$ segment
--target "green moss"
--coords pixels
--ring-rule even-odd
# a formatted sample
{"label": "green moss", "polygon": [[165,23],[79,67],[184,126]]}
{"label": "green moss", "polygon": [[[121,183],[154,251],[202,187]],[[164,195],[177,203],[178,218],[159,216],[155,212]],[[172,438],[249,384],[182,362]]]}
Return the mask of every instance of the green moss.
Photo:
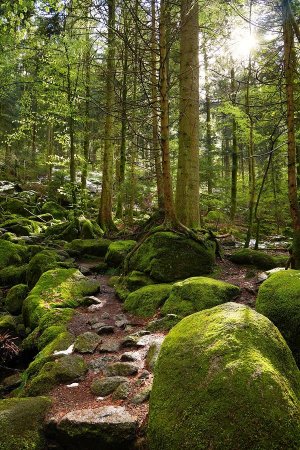
{"label": "green moss", "polygon": [[102,229],[100,227],[95,221],[91,221],[85,218],[81,220],[80,225],[80,238],[83,239],[95,239],[100,237],[104,234]]}
{"label": "green moss", "polygon": [[96,333],[87,331],[87,332],[83,333],[78,336],[77,337],[74,346],[74,350],[81,353],[93,353],[101,342],[102,341],[101,337],[97,334]]}
{"label": "green moss", "polygon": [[49,327],[47,327],[37,339],[37,347],[40,351],[41,350],[51,343],[60,335],[61,335],[67,331],[65,326],[66,325],[63,324],[59,325],[53,325]]}
{"label": "green moss", "polygon": [[55,251],[51,250],[43,250],[35,255],[29,262],[26,275],[28,284],[31,288],[36,284],[42,274],[47,271],[58,267],[59,263],[61,259]]}
{"label": "green moss", "polygon": [[129,270],[136,270],[144,272],[153,279],[159,282],[171,282],[176,280],[198,275],[207,274],[213,270],[215,259],[215,244],[208,240],[204,240],[203,243],[197,242],[185,236],[171,232],[157,232],[146,239],[135,252],[126,259],[125,263]]}
{"label": "green moss", "polygon": [[126,256],[133,248],[136,244],[136,241],[132,240],[125,240],[123,241],[116,241],[111,243],[108,248],[107,252],[105,256],[105,260],[109,266],[117,267],[120,266],[123,262]]}
{"label": "green moss", "polygon": [[45,272],[41,277],[24,302],[23,307],[23,314],[25,325],[34,328],[39,325],[41,318],[52,308],[77,307],[82,303],[84,296],[92,295],[99,291],[99,282],[90,280],[75,269],[56,269]]}
{"label": "green moss", "polygon": [[125,300],[130,293],[142,287],[154,284],[154,281],[148,276],[142,272],[137,271],[133,271],[125,277],[119,277],[119,279],[115,285],[115,289],[116,293],[121,300]]}
{"label": "green moss", "polygon": [[18,284],[14,286],[8,291],[5,301],[5,307],[9,313],[14,314],[20,314],[22,310],[23,301],[24,301],[29,291],[28,286],[24,284]]}
{"label": "green moss", "polygon": [[74,309],[70,308],[65,308],[61,309],[51,309],[44,314],[41,318],[39,322],[39,327],[41,331],[41,332],[45,330],[50,327],[54,326],[67,325],[71,320],[75,312]]}
{"label": "green moss", "polygon": [[68,215],[68,211],[67,211],[60,205],[55,202],[51,201],[44,203],[42,207],[42,212],[51,214],[55,219],[66,219]]}
{"label": "green moss", "polygon": [[10,232],[6,232],[0,236],[0,239],[6,240],[12,242],[14,242],[15,241],[17,237],[15,233]]}
{"label": "green moss", "polygon": [[162,315],[173,314],[183,317],[198,311],[216,306],[229,301],[236,297],[240,291],[238,287],[225,282],[205,277],[192,277],[180,282],[175,283],[172,288],[171,292],[169,296],[161,310]]}
{"label": "green moss", "polygon": [[249,249],[242,249],[229,256],[230,260],[237,264],[253,265],[259,269],[268,270],[274,268],[278,265],[276,259],[270,255],[260,251]]}
{"label": "green moss", "polygon": [[37,234],[41,232],[42,230],[42,225],[36,221],[24,218],[18,218],[16,219],[11,219],[7,220],[0,225],[1,228],[5,228],[6,230],[15,234],[18,236],[28,236],[32,234]]}
{"label": "green moss", "polygon": [[300,278],[300,271],[292,270],[288,270],[275,273],[260,286],[256,302],[256,310],[267,317],[278,327],[291,349],[298,365],[300,366]]}
{"label": "green moss", "polygon": [[14,317],[10,315],[0,315],[0,332],[15,331],[16,329],[16,322]]}
{"label": "green moss", "polygon": [[31,215],[30,209],[29,211],[28,209],[28,205],[22,201],[18,199],[14,198],[7,198],[5,202],[1,202],[1,207],[6,211],[12,214],[15,214],[26,217]]}
{"label": "green moss", "polygon": [[20,265],[26,261],[28,256],[28,251],[26,247],[22,245],[12,243],[12,242],[1,240],[0,243],[0,270],[8,266],[13,265]]}
{"label": "green moss", "polygon": [[66,245],[66,250],[70,252],[70,253],[75,252],[81,255],[103,256],[104,257],[111,242],[110,240],[104,239],[76,239]]}
{"label": "green moss", "polygon": [[247,307],[233,303],[228,303],[192,315],[184,319],[171,330],[164,341],[155,367],[154,380],[150,401],[149,422],[149,444],[151,450],[205,450],[210,448],[215,450],[250,449],[263,450],[300,449],[300,410],[299,406],[300,386],[300,375],[290,351],[278,330],[269,320]]}
{"label": "green moss", "polygon": [[9,266],[1,270],[0,271],[0,286],[13,286],[13,285],[26,283],[26,276],[28,265],[29,264],[24,264],[26,265],[18,266]]}
{"label": "green moss", "polygon": [[42,432],[44,418],[51,404],[51,400],[44,397],[36,397],[34,398],[15,398],[0,400],[0,450],[44,450],[46,445]]}
{"label": "green moss", "polygon": [[124,305],[124,309],[129,312],[138,316],[145,317],[149,317],[153,316],[156,312],[158,308],[160,308],[168,297],[172,289],[172,285],[164,284],[157,284],[143,287],[129,294],[125,301]]}
{"label": "green moss", "polygon": [[82,356],[76,355],[67,355],[53,361],[47,362],[36,376],[32,378],[26,386],[26,395],[33,396],[44,394],[48,392],[56,385],[77,380],[85,374],[87,370],[86,364]]}

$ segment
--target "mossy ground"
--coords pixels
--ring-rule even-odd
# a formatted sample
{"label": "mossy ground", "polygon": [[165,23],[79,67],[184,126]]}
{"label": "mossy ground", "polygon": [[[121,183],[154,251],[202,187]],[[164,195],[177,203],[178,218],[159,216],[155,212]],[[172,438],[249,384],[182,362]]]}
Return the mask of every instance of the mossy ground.
{"label": "mossy ground", "polygon": [[181,317],[183,317],[198,311],[216,306],[234,299],[238,295],[240,291],[238,287],[228,283],[210,278],[204,277],[192,277],[183,281],[175,283],[173,286],[169,296],[161,310],[162,315],[171,314],[175,314]]}
{"label": "mossy ground", "polygon": [[286,270],[274,274],[260,286],[256,302],[256,310],[267,317],[278,327],[291,349],[299,367],[300,365],[300,271],[292,270]]}
{"label": "mossy ground", "polygon": [[124,305],[124,309],[129,312],[138,316],[143,317],[150,317],[154,315],[157,311],[163,304],[168,297],[172,289],[172,285],[168,284],[156,284],[154,285],[146,286],[139,289],[129,294],[125,301]]}
{"label": "mossy ground", "polygon": [[155,369],[153,387],[150,400],[149,433],[150,450],[206,450],[210,448],[216,450],[263,450],[300,449],[300,375],[290,351],[278,330],[269,320],[247,307],[232,303],[222,305],[188,316],[172,329],[163,343]]}

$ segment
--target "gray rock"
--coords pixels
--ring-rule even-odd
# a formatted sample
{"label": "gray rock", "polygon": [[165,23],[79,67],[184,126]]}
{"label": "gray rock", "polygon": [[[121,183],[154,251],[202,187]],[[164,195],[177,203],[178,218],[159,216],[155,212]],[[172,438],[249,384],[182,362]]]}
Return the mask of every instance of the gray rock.
{"label": "gray rock", "polygon": [[94,321],[96,322],[90,323],[91,325],[91,329],[96,330],[100,329],[101,327],[106,326],[106,324],[102,322]]}
{"label": "gray rock", "polygon": [[152,387],[152,385],[149,385],[147,386],[133,397],[131,401],[135,404],[140,404],[144,402],[149,400]]}
{"label": "gray rock", "polygon": [[119,343],[117,342],[109,342],[105,343],[102,343],[99,349],[97,350],[101,353],[113,353],[118,352],[119,348]]}
{"label": "gray rock", "polygon": [[105,325],[101,327],[97,330],[97,333],[100,335],[106,334],[110,334],[114,333],[114,327],[109,325]]}
{"label": "gray rock", "polygon": [[135,375],[138,371],[139,368],[135,365],[131,363],[121,362],[118,362],[111,364],[105,369],[106,375],[111,376],[126,376]]}
{"label": "gray rock", "polygon": [[137,344],[139,337],[138,336],[130,335],[125,337],[124,337],[121,342],[120,345],[122,348],[135,347],[139,346]]}
{"label": "gray rock", "polygon": [[128,379],[124,377],[118,376],[113,376],[115,377],[98,378],[94,379],[92,383],[90,388],[93,394],[104,397],[109,395],[113,392],[122,384],[127,383]]}
{"label": "gray rock", "polygon": [[127,399],[129,395],[131,390],[131,386],[129,382],[127,382],[119,385],[112,395],[113,400],[123,400]]}
{"label": "gray rock", "polygon": [[139,352],[126,352],[122,354],[120,360],[123,362],[132,362],[137,361],[141,359]]}
{"label": "gray rock", "polygon": [[98,371],[100,370],[104,370],[108,364],[114,362],[112,361],[116,361],[116,358],[112,356],[103,356],[98,358],[97,358],[90,361],[89,364],[89,368],[92,370]]}
{"label": "gray rock", "polygon": [[77,338],[74,345],[74,350],[75,350],[81,353],[93,353],[101,342],[101,338],[96,333],[90,332],[85,332],[77,337]]}
{"label": "gray rock", "polygon": [[153,371],[158,357],[159,353],[163,340],[163,339],[159,340],[158,340],[151,343],[149,348],[147,352],[146,359],[146,365],[149,370]]}
{"label": "gray rock", "polygon": [[109,319],[110,317],[109,313],[108,312],[104,312],[101,317],[103,318],[101,319]]}

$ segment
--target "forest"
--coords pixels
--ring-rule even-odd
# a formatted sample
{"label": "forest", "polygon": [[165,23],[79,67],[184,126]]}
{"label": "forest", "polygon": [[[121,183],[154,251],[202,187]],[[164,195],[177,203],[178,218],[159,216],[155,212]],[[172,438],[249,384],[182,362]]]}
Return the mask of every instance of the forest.
{"label": "forest", "polygon": [[292,0],[0,0],[0,450],[300,450],[300,81],[300,2]]}

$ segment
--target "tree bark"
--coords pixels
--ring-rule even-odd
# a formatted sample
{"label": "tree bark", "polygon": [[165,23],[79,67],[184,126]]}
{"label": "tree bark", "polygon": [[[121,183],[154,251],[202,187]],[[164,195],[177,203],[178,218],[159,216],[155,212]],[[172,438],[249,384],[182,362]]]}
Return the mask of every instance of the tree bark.
{"label": "tree bark", "polygon": [[[232,159],[231,176],[231,199],[230,218],[233,222],[235,220],[237,205],[237,186],[238,164],[238,156],[237,133],[237,127],[235,117],[232,117],[232,150],[231,155]],[[236,97],[235,74],[234,67],[231,70],[231,88],[232,104],[235,105],[236,101]]]}

